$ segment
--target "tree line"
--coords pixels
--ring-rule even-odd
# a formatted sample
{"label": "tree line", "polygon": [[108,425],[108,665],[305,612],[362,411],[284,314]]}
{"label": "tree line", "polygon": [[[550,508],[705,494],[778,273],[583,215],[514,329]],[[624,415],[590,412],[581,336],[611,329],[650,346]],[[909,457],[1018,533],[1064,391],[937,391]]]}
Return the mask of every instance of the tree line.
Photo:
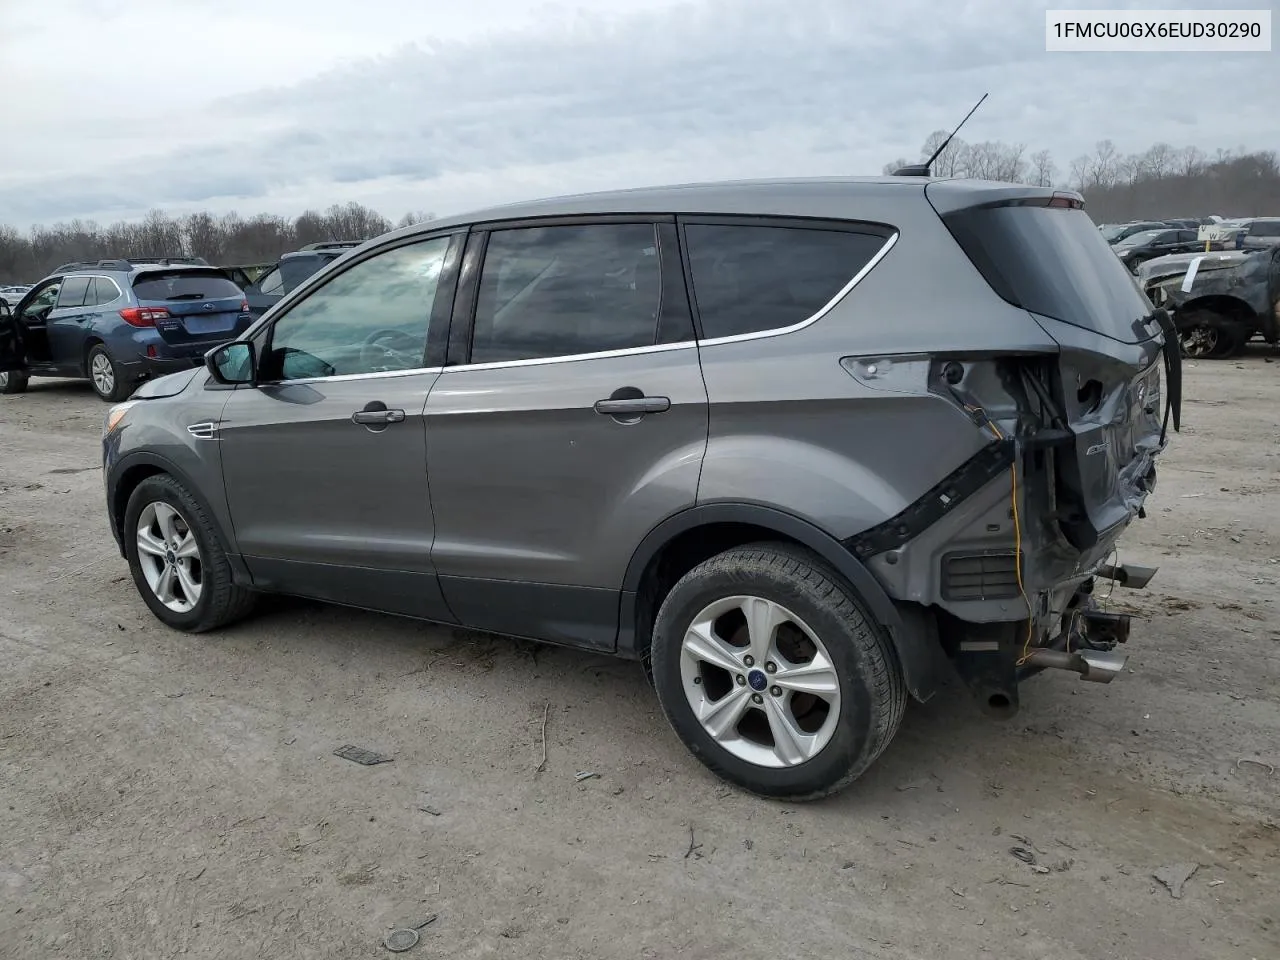
{"label": "tree line", "polygon": [[[1157,143],[1141,153],[1122,154],[1109,139],[1098,142],[1093,152],[1074,158],[1065,170],[1059,168],[1048,150],[1029,152],[1025,144],[994,141],[971,143],[955,137],[933,163],[933,175],[976,178],[1071,188],[1085,195],[1087,209],[1096,222],[1207,216],[1280,216],[1280,164],[1274,151],[1217,150],[1212,156],[1199,148]],[[139,221],[101,225],[80,220],[33,228],[26,234],[0,224],[0,282],[33,282],[63,263],[117,257],[198,256],[218,265],[272,262],[282,253],[319,240],[366,240],[394,228],[433,219],[429,212],[407,212],[396,224],[357,202],[331,205],[325,212],[308,210],[295,218],[263,214],[245,218],[234,212],[218,216],[205,212],[176,217],[155,209]],[[947,137],[941,129],[927,138],[916,161],[900,158],[885,166],[884,173],[927,159]]]}
{"label": "tree line", "polygon": [[295,218],[263,214],[246,218],[234,212],[216,216],[205,211],[176,217],[155,209],[138,222],[121,221],[104,226],[92,221],[74,220],[49,227],[35,226],[25,235],[10,226],[0,225],[0,283],[36,282],[63,263],[111,258],[138,258],[152,256],[199,256],[218,266],[273,262],[282,254],[313,242],[340,240],[366,240],[398,227],[434,219],[429,212],[407,212],[395,225],[381,214],[356,202],[331,205],[325,212],[308,210]]}
{"label": "tree line", "polygon": [[[1280,165],[1275,151],[1217,150],[1212,156],[1196,146],[1178,147],[1159,142],[1140,153],[1122,154],[1111,140],[1098,141],[1093,152],[1073,158],[1065,171],[1058,167],[1047,149],[1029,153],[1025,144],[996,142],[968,143],[956,137],[936,159],[931,172],[936,176],[971,177],[1074,189],[1085,197],[1087,210],[1098,223],[1171,217],[1236,216],[1280,216]],[[918,161],[901,158],[885,166],[886,174],[911,163],[924,161],[946,140],[946,130],[933,132],[922,147]]]}

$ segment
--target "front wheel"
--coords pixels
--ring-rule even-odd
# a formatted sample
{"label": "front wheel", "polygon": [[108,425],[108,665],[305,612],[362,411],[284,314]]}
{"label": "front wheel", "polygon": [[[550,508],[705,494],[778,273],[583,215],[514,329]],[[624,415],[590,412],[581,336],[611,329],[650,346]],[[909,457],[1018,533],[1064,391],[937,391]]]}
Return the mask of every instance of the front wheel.
{"label": "front wheel", "polygon": [[254,600],[253,594],[234,583],[230,565],[212,520],[181,483],[164,474],[145,479],[131,494],[124,518],[124,539],[126,555],[137,590],[156,617],[170,627],[194,633],[207,631],[227,624],[247,614]]}
{"label": "front wheel", "polygon": [[125,399],[130,392],[129,385],[121,375],[117,366],[103,345],[99,342],[91,348],[87,356],[86,365],[89,378],[95,392],[102,400],[113,403]]}
{"label": "front wheel", "polygon": [[0,372],[0,394],[8,395],[22,393],[27,389],[29,378],[27,373],[23,371],[12,371],[10,372]]}
{"label": "front wheel", "polygon": [[896,732],[905,709],[906,690],[886,631],[869,616],[856,592],[813,554],[784,544],[757,544],[729,550],[695,567],[674,586],[662,604],[655,623],[651,664],[655,689],[667,719],[688,748],[718,776],[753,793],[776,799],[807,800],[833,793],[857,778],[881,753]]}

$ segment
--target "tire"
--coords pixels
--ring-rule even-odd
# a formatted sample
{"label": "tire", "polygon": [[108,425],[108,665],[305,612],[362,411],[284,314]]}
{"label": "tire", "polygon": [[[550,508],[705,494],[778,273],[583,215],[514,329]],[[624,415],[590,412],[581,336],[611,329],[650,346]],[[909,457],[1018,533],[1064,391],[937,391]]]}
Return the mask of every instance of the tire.
{"label": "tire", "polygon": [[1181,317],[1178,323],[1180,346],[1183,356],[1192,359],[1225,359],[1238,353],[1242,346],[1242,330],[1239,324],[1212,312],[1199,310]]}
{"label": "tire", "polygon": [[24,371],[12,371],[10,372],[0,372],[0,394],[9,395],[22,393],[26,391],[29,381],[29,375]]}
{"label": "tire", "polygon": [[131,392],[131,385],[121,375],[118,367],[102,343],[95,343],[90,349],[86,358],[86,372],[94,391],[103,401],[114,403],[126,399]]}
{"label": "tire", "polygon": [[[887,746],[900,725],[908,695],[887,632],[869,614],[855,591],[834,571],[809,552],[786,544],[760,543],[731,549],[700,564],[679,580],[664,599],[655,622],[651,664],[655,690],[668,721],[689,750],[717,776],[758,796],[793,801],[816,799],[838,791],[862,774]],[[743,607],[776,619],[769,646],[750,642]],[[702,719],[713,705],[722,705],[707,722],[720,722],[719,736],[712,735]],[[693,651],[686,646],[686,636],[697,620],[701,625]],[[829,690],[822,695],[798,691],[796,682]],[[807,681],[791,672],[799,665],[811,671]],[[785,730],[802,735],[788,740]]]}
{"label": "tire", "polygon": [[[154,615],[171,628],[198,634],[224,626],[249,614],[256,595],[234,584],[226,552],[209,516],[181,483],[164,474],[145,479],[131,494],[125,513],[123,537],[127,559],[136,588]],[[140,525],[152,532],[148,541],[152,549],[143,551]],[[168,589],[157,589],[157,580],[169,569]],[[174,538],[180,539],[181,546],[174,550]]]}

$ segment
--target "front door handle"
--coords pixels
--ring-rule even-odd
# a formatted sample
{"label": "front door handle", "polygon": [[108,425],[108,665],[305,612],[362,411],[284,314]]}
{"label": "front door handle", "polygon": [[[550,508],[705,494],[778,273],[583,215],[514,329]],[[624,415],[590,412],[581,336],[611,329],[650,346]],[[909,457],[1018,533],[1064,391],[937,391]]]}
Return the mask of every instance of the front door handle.
{"label": "front door handle", "polygon": [[635,416],[644,414],[665,412],[670,409],[671,404],[669,398],[642,396],[632,398],[606,399],[597,401],[594,405],[594,410],[599,414],[611,416]]}
{"label": "front door handle", "polygon": [[351,417],[353,423],[370,427],[384,427],[390,424],[402,422],[406,419],[405,411],[401,409],[390,409],[380,401],[371,401],[361,410],[355,411]]}

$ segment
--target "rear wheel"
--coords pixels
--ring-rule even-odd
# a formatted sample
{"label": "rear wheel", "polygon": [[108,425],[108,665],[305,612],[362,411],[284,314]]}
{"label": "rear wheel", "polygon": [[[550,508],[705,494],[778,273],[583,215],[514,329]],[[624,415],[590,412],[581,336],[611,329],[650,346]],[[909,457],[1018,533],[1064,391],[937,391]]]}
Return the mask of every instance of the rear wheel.
{"label": "rear wheel", "polygon": [[216,629],[248,614],[255,595],[234,584],[230,565],[212,521],[182,484],[163,474],[145,479],[131,494],[125,514],[123,539],[132,577],[143,599],[156,617],[171,627],[193,633]]}
{"label": "rear wheel", "polygon": [[10,372],[0,372],[0,394],[16,394],[24,392],[27,388],[29,380],[28,374],[23,371],[12,371]]}
{"label": "rear wheel", "polygon": [[130,392],[129,385],[121,375],[117,366],[103,345],[99,343],[93,345],[87,356],[86,365],[89,378],[95,392],[103,400],[109,402],[117,402],[126,398]]}
{"label": "rear wheel", "polygon": [[807,800],[833,793],[858,777],[884,750],[899,726],[905,706],[906,690],[886,633],[866,612],[859,597],[837,574],[808,552],[782,544],[757,544],[729,550],[695,567],[672,588],[659,610],[654,629],[651,665],[655,689],[667,718],[687,747],[717,775],[755,794],[778,799]]}

